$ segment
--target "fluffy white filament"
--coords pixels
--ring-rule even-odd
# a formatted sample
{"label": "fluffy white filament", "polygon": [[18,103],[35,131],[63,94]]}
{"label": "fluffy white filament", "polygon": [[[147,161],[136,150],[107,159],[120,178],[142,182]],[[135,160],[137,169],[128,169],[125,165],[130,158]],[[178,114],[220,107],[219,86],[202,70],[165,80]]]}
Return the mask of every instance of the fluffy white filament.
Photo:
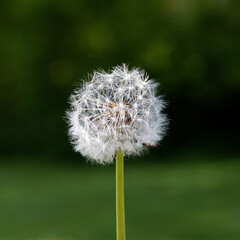
{"label": "fluffy white filament", "polygon": [[156,96],[156,91],[158,84],[149,78],[143,70],[135,69],[130,70],[123,64],[112,69],[111,73],[107,73],[103,71],[95,72],[90,76],[90,80],[83,83],[81,87],[75,90],[74,94],[70,98],[71,109],[67,112],[67,116],[70,126],[69,131],[69,135],[76,151],[91,160],[101,164],[112,163],[119,146],[125,155],[139,154],[149,146],[156,146],[161,139],[164,133],[166,122],[165,115],[161,113],[165,103],[160,97]]}

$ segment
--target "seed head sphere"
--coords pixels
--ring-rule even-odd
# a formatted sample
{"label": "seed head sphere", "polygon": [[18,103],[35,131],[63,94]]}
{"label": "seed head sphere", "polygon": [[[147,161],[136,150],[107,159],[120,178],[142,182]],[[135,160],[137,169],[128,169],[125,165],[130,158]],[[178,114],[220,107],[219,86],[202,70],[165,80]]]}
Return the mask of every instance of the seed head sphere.
{"label": "seed head sphere", "polygon": [[164,134],[167,122],[166,117],[162,112],[165,104],[161,97],[156,95],[158,84],[148,77],[144,71],[136,68],[130,70],[124,63],[123,65],[114,67],[109,73],[102,71],[98,71],[89,76],[89,80],[83,83],[80,88],[76,89],[70,98],[71,107],[67,114],[69,125],[69,135],[75,150],[92,161],[101,164],[112,163],[119,147],[125,155],[138,155],[150,146],[156,146],[162,138]]}

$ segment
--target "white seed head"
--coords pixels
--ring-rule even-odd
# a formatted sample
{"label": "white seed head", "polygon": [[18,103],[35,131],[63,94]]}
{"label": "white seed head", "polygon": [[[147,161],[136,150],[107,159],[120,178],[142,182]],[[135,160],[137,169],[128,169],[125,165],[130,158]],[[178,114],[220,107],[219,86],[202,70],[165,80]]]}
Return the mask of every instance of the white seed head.
{"label": "white seed head", "polygon": [[155,146],[162,138],[164,134],[167,121],[165,116],[162,112],[165,104],[161,97],[155,95],[156,93],[158,84],[149,78],[147,74],[142,70],[136,69],[129,70],[125,64],[114,67],[110,73],[102,71],[95,72],[89,77],[89,81],[83,83],[81,87],[75,90],[74,94],[70,98],[71,109],[67,112],[67,116],[69,124],[69,135],[76,151],[79,152],[90,160],[101,164],[112,163],[118,149],[121,148],[125,155],[138,155],[149,146]]}

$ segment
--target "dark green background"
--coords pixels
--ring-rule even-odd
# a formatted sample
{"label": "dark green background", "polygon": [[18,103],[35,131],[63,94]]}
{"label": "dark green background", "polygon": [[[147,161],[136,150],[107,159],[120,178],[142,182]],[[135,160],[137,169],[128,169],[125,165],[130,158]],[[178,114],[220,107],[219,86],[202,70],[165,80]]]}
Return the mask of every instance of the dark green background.
{"label": "dark green background", "polygon": [[81,156],[73,152],[67,137],[67,126],[64,120],[65,111],[69,106],[67,100],[77,83],[89,73],[100,68],[107,70],[118,64],[126,63],[131,67],[141,67],[161,83],[160,93],[164,95],[168,103],[167,113],[170,120],[169,130],[160,147],[150,150],[150,154],[127,161],[126,172],[126,195],[128,239],[169,240],[236,240],[240,239],[240,195],[239,191],[240,175],[239,127],[240,53],[240,3],[236,0],[151,0],[147,1],[127,0],[118,1],[66,0],[61,1],[45,0],[1,0],[0,5],[0,205],[0,240],[75,240],[114,239],[114,168],[87,165]]}

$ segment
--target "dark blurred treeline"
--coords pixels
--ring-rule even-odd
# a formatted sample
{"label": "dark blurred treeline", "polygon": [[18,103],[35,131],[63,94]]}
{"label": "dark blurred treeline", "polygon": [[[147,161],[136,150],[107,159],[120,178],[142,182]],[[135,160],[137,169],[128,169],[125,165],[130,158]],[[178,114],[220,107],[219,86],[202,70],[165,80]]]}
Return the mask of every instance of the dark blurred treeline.
{"label": "dark blurred treeline", "polygon": [[177,148],[181,148],[196,140],[203,144],[216,143],[216,148],[237,149],[237,137],[239,129],[238,107],[240,84],[240,13],[240,2],[232,0],[166,0],[162,1],[154,0],[145,1],[133,0],[112,1],[86,0],[67,0],[62,1],[44,0],[1,0],[0,5],[0,104],[1,114],[0,123],[1,129],[0,148],[1,154],[27,154],[68,155],[73,153],[67,138],[67,128],[63,118],[68,105],[67,98],[75,87],[75,83],[98,67],[107,69],[123,62],[131,67],[136,66],[146,69],[152,78],[158,79],[161,83],[161,90],[169,104],[167,111],[170,119],[170,126],[167,137],[163,143],[162,151],[172,151]]}

